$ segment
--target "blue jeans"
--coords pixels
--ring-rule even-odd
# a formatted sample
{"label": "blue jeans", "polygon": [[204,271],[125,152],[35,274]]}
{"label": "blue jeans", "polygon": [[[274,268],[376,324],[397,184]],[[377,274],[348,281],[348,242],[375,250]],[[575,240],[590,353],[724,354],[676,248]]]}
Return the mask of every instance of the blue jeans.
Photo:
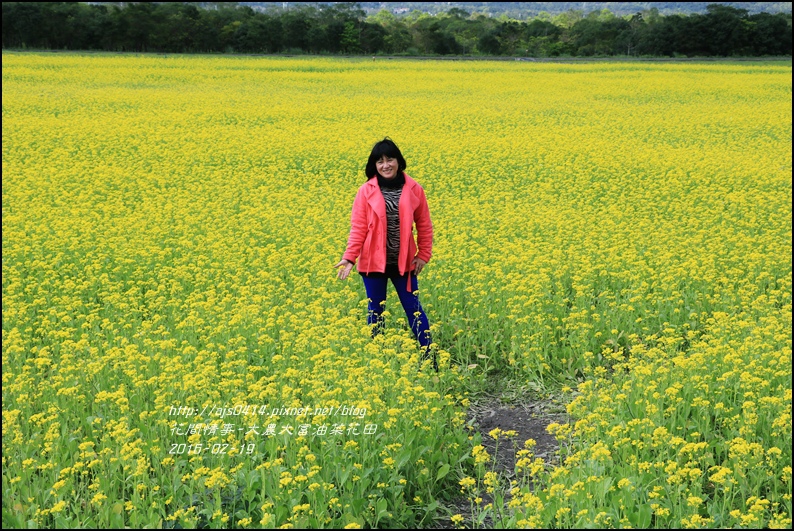
{"label": "blue jeans", "polygon": [[361,274],[369,300],[367,321],[368,325],[376,325],[373,331],[373,338],[382,329],[384,324],[382,314],[385,304],[388,280],[392,281],[407,317],[410,328],[426,354],[432,341],[427,317],[421,306],[417,295],[418,285],[416,275],[411,272],[412,293],[407,292],[407,274],[402,276],[393,272],[389,275],[370,276],[364,273]]}

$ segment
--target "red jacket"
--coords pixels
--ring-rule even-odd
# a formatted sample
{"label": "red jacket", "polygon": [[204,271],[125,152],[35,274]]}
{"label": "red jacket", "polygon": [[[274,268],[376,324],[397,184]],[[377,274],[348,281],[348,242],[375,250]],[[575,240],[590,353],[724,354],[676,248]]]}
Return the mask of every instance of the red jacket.
{"label": "red jacket", "polygon": [[[343,258],[355,264],[356,258],[361,257],[356,269],[361,273],[384,272],[386,267],[386,247],[387,223],[385,202],[376,177],[372,177],[359,188],[352,207],[350,235]],[[407,292],[412,292],[410,273],[414,268],[412,263],[415,256],[428,263],[432,253],[433,228],[424,189],[406,173],[405,180],[399,203],[400,241],[398,268],[400,275],[409,272]],[[413,227],[414,221],[416,225],[418,249],[413,236]]]}

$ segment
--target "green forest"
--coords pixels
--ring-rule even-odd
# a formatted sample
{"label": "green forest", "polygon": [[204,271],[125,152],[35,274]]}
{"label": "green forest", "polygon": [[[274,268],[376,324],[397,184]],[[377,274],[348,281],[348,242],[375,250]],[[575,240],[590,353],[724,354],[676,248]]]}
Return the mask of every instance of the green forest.
{"label": "green forest", "polygon": [[505,15],[493,17],[456,7],[434,14],[415,11],[400,17],[385,9],[368,16],[360,3],[289,4],[260,10],[234,3],[118,3],[114,4],[6,2],[2,4],[3,49],[93,50],[126,52],[288,54],[561,57],[625,56],[632,57],[729,57],[792,56],[792,13],[753,13],[741,8],[717,4],[708,5],[704,13],[662,15],[655,7],[620,16],[607,9],[588,12],[573,9],[554,15],[543,13],[520,21]]}

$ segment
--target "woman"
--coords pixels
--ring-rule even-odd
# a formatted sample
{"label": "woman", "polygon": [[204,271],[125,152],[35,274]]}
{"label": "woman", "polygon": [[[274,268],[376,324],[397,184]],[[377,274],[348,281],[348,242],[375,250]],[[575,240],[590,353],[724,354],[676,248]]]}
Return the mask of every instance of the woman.
{"label": "woman", "polygon": [[[362,277],[369,300],[367,324],[373,325],[373,338],[382,328],[388,278],[392,281],[406,314],[410,327],[423,349],[423,360],[430,357],[431,338],[427,318],[415,293],[418,289],[417,276],[431,258],[433,230],[424,189],[405,172],[406,162],[397,146],[390,139],[386,138],[373,146],[365,171],[368,179],[359,189],[352,207],[351,228],[346,250],[341,261],[333,267],[341,269],[337,278],[346,279],[356,261],[360,257],[357,269]],[[413,240],[413,224],[416,224],[418,246]],[[436,356],[433,352],[433,367],[438,370]]]}

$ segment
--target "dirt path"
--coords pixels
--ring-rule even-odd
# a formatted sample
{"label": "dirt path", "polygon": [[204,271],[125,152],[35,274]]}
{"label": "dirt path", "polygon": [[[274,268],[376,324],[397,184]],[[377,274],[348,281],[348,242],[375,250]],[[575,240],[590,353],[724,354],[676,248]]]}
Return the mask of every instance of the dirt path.
{"label": "dirt path", "polygon": [[[526,439],[533,439],[536,443],[533,452],[534,456],[541,458],[548,464],[556,463],[559,445],[555,437],[546,432],[546,428],[551,422],[564,423],[569,420],[562,407],[551,402],[539,400],[528,400],[512,404],[504,404],[497,396],[471,405],[468,412],[468,420],[482,438],[482,443],[493,461],[493,469],[500,475],[500,484],[508,484],[515,476],[516,449],[522,449]],[[445,506],[453,514],[460,514],[465,518],[464,524],[468,529],[471,525],[472,517],[470,501],[463,495]],[[498,443],[487,434],[497,427],[505,432],[511,430],[517,432],[517,436],[511,439],[500,437]],[[447,516],[437,520],[431,528],[440,529],[455,529],[454,525]],[[489,516],[483,523],[482,528],[487,529],[493,528],[493,523]],[[482,505],[493,502],[484,492]]]}

